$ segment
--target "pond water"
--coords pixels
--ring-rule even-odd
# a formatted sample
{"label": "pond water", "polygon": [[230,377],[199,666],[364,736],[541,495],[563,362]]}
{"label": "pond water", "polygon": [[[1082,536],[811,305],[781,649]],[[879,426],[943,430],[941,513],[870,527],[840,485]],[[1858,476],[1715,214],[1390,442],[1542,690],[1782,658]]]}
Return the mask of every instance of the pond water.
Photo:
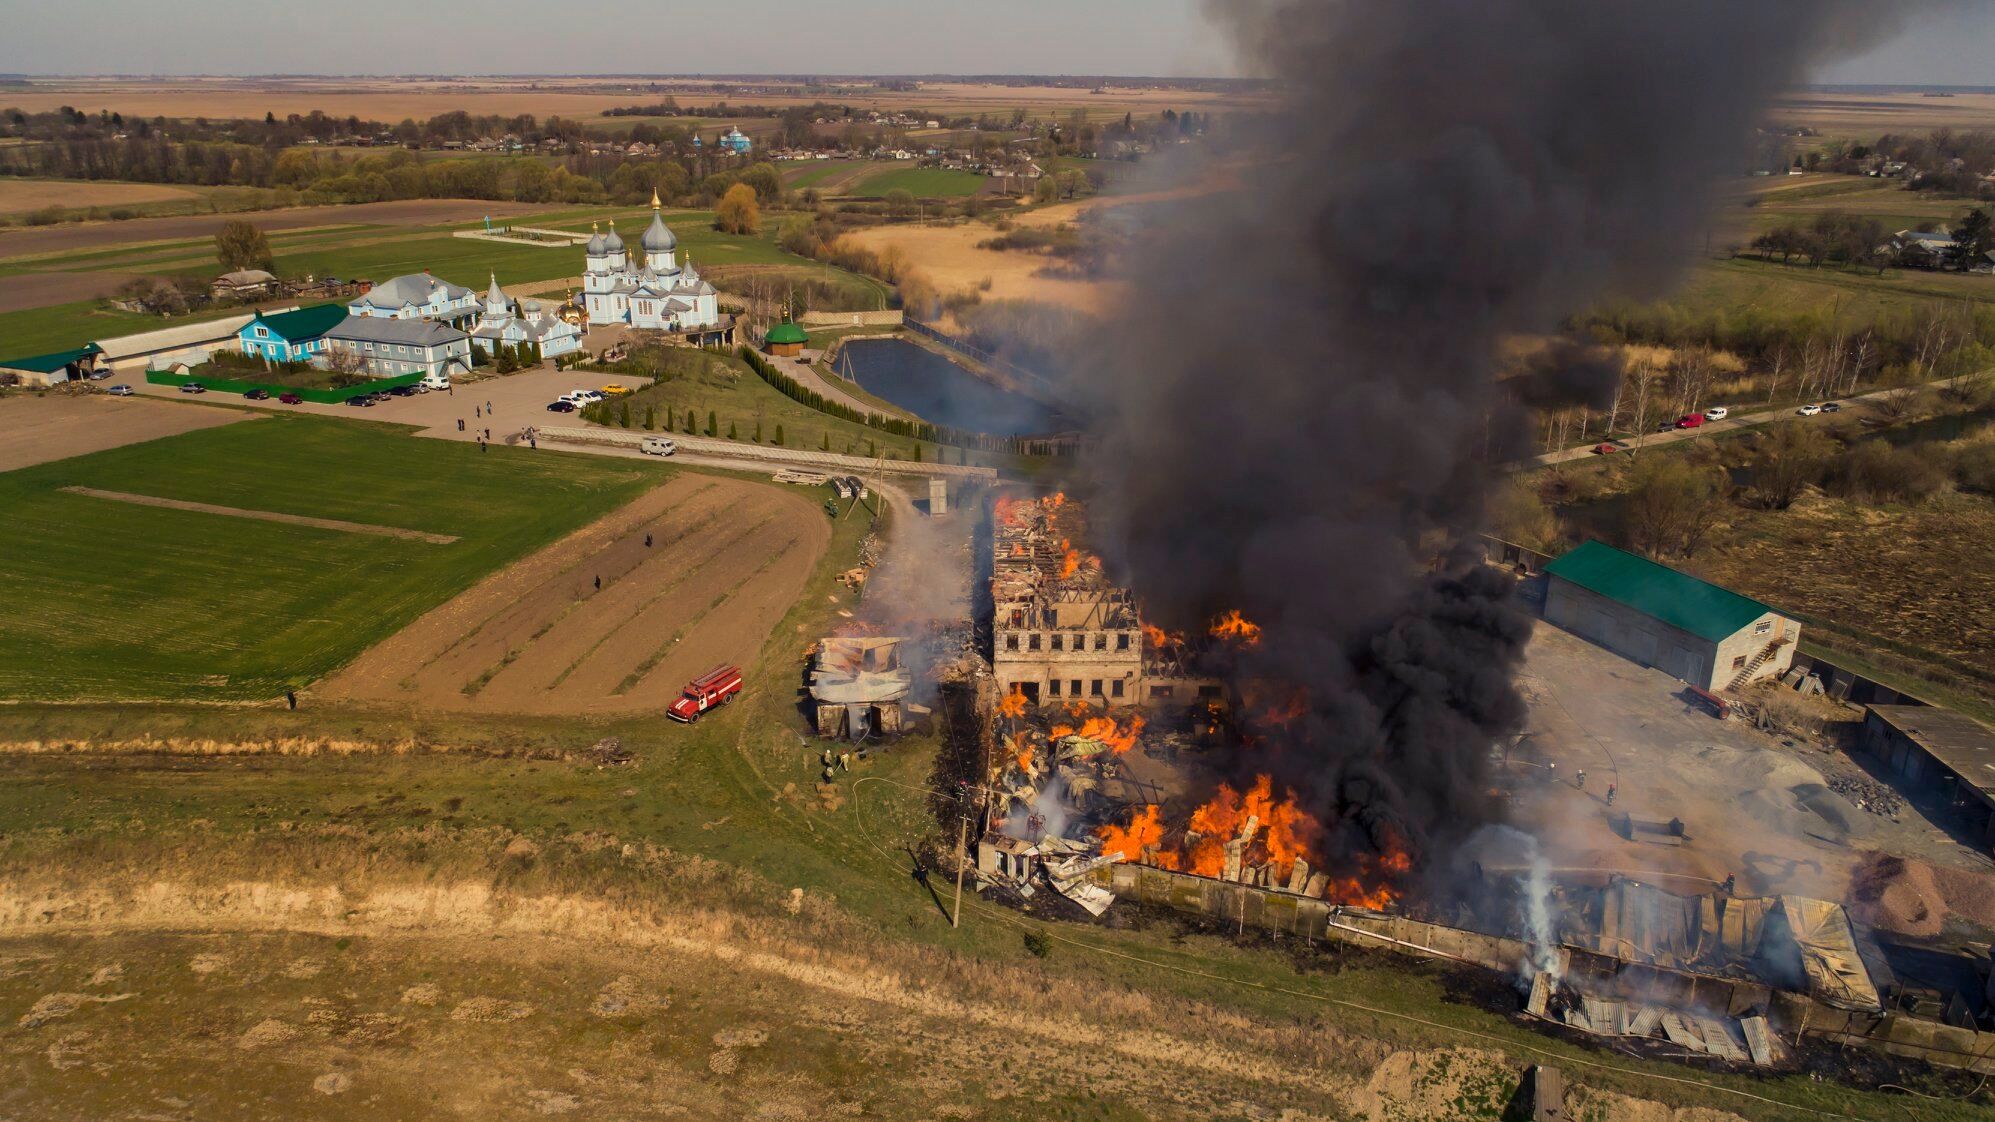
{"label": "pond water", "polygon": [[865,339],[846,342],[839,364],[841,373],[849,372],[861,388],[934,424],[1000,435],[1030,435],[1056,432],[1073,427],[1073,422],[1051,406],[986,382],[939,354],[903,339]]}

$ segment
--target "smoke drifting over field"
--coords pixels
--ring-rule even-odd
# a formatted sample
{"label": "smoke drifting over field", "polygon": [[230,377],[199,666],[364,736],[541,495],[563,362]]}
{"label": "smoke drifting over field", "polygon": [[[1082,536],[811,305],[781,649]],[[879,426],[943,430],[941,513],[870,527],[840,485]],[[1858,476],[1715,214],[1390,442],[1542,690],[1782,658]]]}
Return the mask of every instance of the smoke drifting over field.
{"label": "smoke drifting over field", "polygon": [[1878,28],[1873,4],[1824,0],[1424,0],[1391,3],[1282,0],[1212,6],[1257,69],[1283,84],[1285,104],[1262,121],[1237,176],[1246,188],[1154,206],[1130,253],[1134,291],[1075,380],[1098,397],[1100,447],[1085,480],[1100,547],[1161,623],[1191,629],[1234,607],[1265,627],[1261,642],[1236,649],[1235,678],[1291,684],[1308,691],[1306,714],[1266,733],[1236,764],[1291,786],[1332,833],[1324,849],[1378,845],[1395,833],[1417,852],[1455,843],[1486,819],[1486,746],[1523,717],[1511,679],[1530,625],[1499,576],[1454,558],[1434,572],[1428,561],[1478,529],[1490,461],[1509,453],[1515,400],[1541,406],[1611,395],[1616,369],[1579,349],[1552,348],[1507,394],[1497,389],[1496,352],[1506,337],[1555,329],[1562,317],[1602,299],[1658,297],[1680,274],[1719,178],[1741,173],[1759,113],[1775,93],[1805,80],[1807,64]]}

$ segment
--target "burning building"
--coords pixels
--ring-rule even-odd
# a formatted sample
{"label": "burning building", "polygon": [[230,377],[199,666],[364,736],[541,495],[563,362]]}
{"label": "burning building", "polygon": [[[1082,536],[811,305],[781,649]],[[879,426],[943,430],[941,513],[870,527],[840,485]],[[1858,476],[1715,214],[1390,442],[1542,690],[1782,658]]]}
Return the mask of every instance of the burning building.
{"label": "burning building", "polygon": [[820,736],[861,740],[870,736],[899,734],[904,729],[909,710],[914,708],[908,700],[912,685],[912,671],[903,664],[901,649],[904,639],[873,637],[828,637],[818,643],[810,675],[809,693],[815,708],[815,727]]}
{"label": "burning building", "polygon": [[1180,655],[1155,628],[1146,629],[1132,593],[1107,581],[1099,558],[1085,550],[1085,510],[1062,493],[1038,499],[1000,496],[993,507],[993,667],[1001,693],[1021,695],[1028,706],[1086,703],[1097,707],[1183,705],[1221,698],[1219,681],[1189,676]]}

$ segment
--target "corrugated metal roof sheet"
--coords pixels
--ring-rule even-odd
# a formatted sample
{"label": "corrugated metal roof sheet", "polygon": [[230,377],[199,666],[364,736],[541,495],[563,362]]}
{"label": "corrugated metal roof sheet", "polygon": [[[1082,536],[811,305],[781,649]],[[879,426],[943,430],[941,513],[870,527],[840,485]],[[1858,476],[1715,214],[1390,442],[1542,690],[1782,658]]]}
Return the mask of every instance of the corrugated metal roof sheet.
{"label": "corrugated metal roof sheet", "polygon": [[317,338],[341,323],[348,315],[346,306],[328,303],[270,315],[259,314],[256,318],[274,334],[291,343]]}
{"label": "corrugated metal roof sheet", "polygon": [[81,348],[41,355],[0,360],[0,368],[48,373],[52,373],[89,356],[100,353],[100,348],[93,342]]}
{"label": "corrugated metal roof sheet", "polygon": [[1725,639],[1773,610],[1763,603],[1597,541],[1589,541],[1545,566],[1546,572],[1687,632],[1715,642]]}

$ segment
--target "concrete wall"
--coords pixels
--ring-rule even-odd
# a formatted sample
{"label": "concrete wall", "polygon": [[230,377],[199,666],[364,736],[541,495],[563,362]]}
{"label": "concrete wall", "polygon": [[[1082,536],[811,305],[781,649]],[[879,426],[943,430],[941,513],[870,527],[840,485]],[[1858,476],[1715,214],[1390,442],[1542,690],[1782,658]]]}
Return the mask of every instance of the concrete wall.
{"label": "concrete wall", "polygon": [[[668,435],[681,450],[698,455],[737,458],[762,464],[777,463],[842,475],[869,476],[877,472],[927,477],[945,476],[995,482],[999,475],[995,468],[888,459],[879,460],[814,451],[803,451],[675,433]],[[615,429],[565,426],[561,427],[537,427],[539,440],[635,449],[647,435],[665,435]]]}
{"label": "concrete wall", "polygon": [[904,312],[899,309],[841,312],[826,311],[806,312],[801,316],[799,322],[806,326],[840,327],[863,326],[901,326],[904,321]]}
{"label": "concrete wall", "polygon": [[1549,577],[1544,615],[1546,620],[1642,665],[1653,667],[1693,685],[1712,689],[1717,655],[1715,645],[1554,575]]}

